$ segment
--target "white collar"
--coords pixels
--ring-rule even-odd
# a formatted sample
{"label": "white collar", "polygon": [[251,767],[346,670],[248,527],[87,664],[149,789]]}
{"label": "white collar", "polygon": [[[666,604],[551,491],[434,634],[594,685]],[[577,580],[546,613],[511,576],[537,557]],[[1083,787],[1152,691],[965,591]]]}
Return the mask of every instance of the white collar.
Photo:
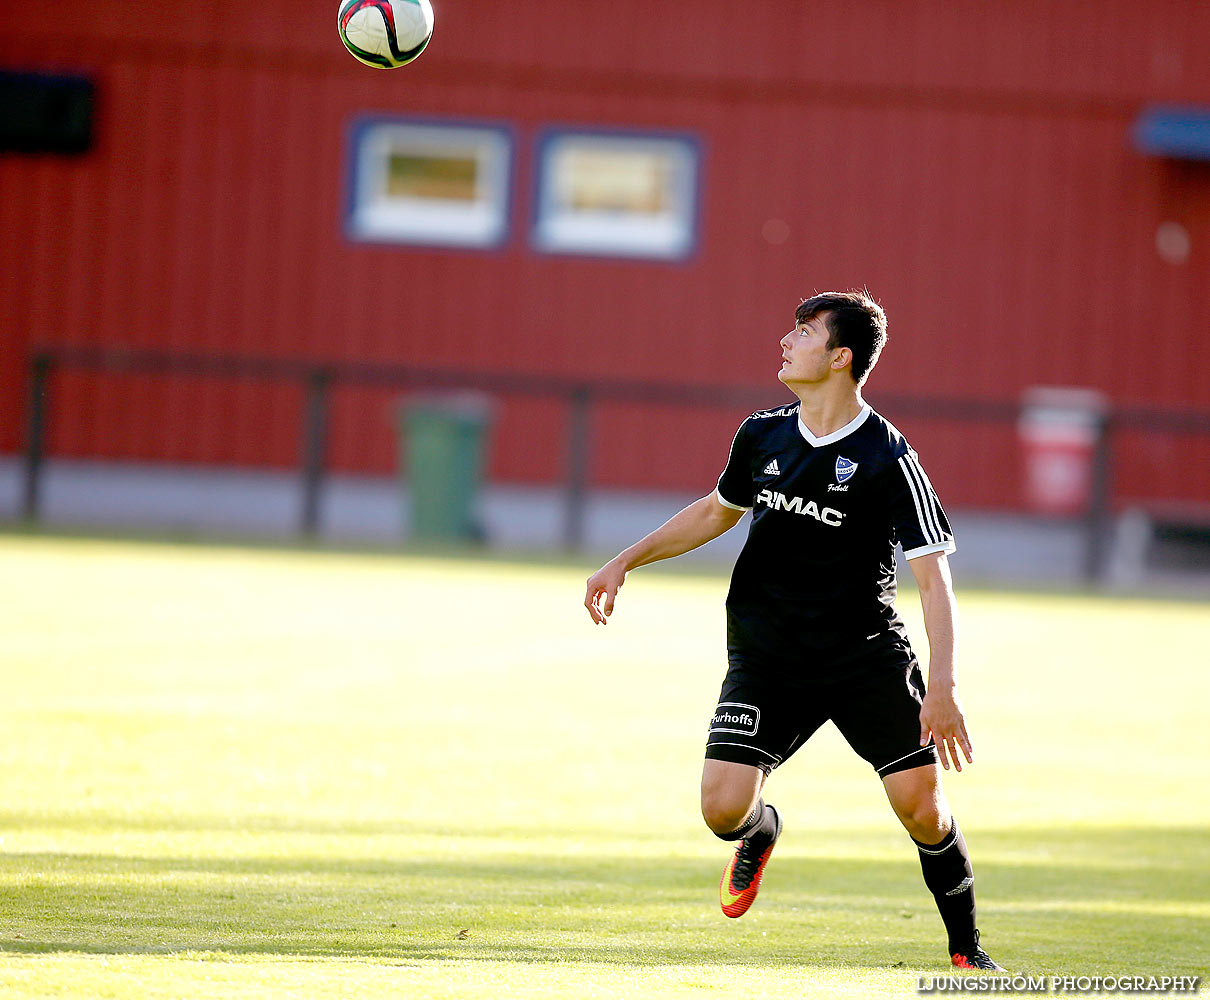
{"label": "white collar", "polygon": [[856,431],[871,414],[872,410],[868,403],[863,403],[862,407],[857,416],[841,428],[831,433],[821,437],[815,436],[802,420],[800,408],[797,424],[800,433],[807,442],[814,447],[819,447],[834,443],[841,440]]}

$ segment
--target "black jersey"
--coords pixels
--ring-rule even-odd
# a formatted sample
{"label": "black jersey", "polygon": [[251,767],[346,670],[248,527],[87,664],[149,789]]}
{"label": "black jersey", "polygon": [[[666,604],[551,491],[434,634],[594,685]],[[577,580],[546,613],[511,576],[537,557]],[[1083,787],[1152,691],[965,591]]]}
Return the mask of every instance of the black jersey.
{"label": "black jersey", "polygon": [[801,660],[804,653],[870,641],[890,631],[902,633],[904,628],[893,607],[896,592],[895,545],[901,544],[908,559],[935,552],[951,553],[956,548],[946,515],[917,457],[900,431],[866,405],[845,428],[818,438],[799,419],[799,403],[749,415],[735,435],[728,463],[718,483],[717,497],[725,506],[753,512],[749,535],[735,565],[727,601],[729,654],[733,660]]}

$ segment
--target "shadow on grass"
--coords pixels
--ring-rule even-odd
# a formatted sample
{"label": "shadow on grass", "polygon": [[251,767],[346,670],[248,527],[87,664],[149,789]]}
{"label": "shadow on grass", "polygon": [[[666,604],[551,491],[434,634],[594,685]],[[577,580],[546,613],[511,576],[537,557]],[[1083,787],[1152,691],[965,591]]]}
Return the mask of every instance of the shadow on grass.
{"label": "shadow on grass", "polygon": [[[399,856],[134,857],[120,854],[32,853],[0,856],[0,950],[12,953],[203,954],[357,958],[411,962],[443,960],[551,963],[734,965],[936,966],[944,935],[908,847],[900,860],[775,855],[759,906],[745,921],[728,921],[718,913],[714,890],[726,849],[714,860],[588,855],[547,857],[539,853],[459,860],[456,842],[437,857],[409,853],[401,838]],[[1121,828],[1083,831],[981,831],[973,835],[984,935],[1038,972],[1112,965],[1113,972],[1198,974],[1197,958],[1210,934],[1209,830]],[[822,849],[835,842],[834,834],[816,841]],[[993,860],[979,862],[979,844]]]}

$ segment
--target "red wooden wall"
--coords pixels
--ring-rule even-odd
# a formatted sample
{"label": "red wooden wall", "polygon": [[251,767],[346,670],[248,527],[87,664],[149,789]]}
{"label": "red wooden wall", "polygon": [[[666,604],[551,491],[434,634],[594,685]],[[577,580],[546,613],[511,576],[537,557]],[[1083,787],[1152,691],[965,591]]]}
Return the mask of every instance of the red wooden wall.
{"label": "red wooden wall", "polygon": [[[825,288],[867,285],[885,303],[893,335],[869,391],[1015,399],[1028,384],[1096,385],[1116,401],[1210,408],[1210,165],[1180,165],[1142,156],[1128,141],[1132,121],[1149,102],[1210,103],[1210,6],[1188,0],[1074,0],[1030,5],[919,0],[775,0],[767,3],[438,0],[435,39],[414,66],[388,73],[361,67],[339,47],[333,3],[155,3],[144,0],[65,0],[53,9],[9,5],[0,42],[0,67],[86,71],[99,86],[95,149],[81,158],[0,155],[0,452],[20,448],[22,367],[32,344],[96,343],[280,356],[392,361],[460,368],[768,385],[770,403],[780,401],[777,344],[800,297]],[[528,243],[535,139],[545,125],[657,128],[696,133],[704,147],[698,253],[685,264],[542,255]],[[494,120],[512,128],[515,144],[511,235],[501,250],[466,252],[350,244],[342,233],[350,121],[365,112]],[[56,380],[52,449],[59,455],[287,466],[298,461],[300,390],[252,382],[65,375]],[[597,484],[710,489],[742,412],[611,406],[597,413],[593,470]],[[950,506],[1013,506],[1020,498],[1014,429],[901,420]],[[1210,498],[1210,445],[1190,439],[1142,435],[1122,444],[1118,485],[1123,494]],[[562,475],[562,410],[552,402],[503,400],[494,437],[494,477],[545,482]],[[394,394],[344,389],[336,395],[331,460],[342,470],[381,473],[395,468]],[[1160,258],[1154,234],[1164,220],[1184,224],[1193,248],[1184,264]],[[783,222],[784,243],[762,236],[770,219]]]}

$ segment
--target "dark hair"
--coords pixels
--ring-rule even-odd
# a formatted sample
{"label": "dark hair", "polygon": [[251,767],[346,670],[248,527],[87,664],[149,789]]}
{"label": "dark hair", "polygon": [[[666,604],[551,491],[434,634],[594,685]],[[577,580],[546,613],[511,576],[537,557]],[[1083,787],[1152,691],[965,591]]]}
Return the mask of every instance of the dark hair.
{"label": "dark hair", "polygon": [[887,321],[884,311],[865,290],[844,292],[829,292],[817,294],[801,302],[795,312],[795,324],[803,324],[823,313],[829,334],[828,348],[846,347],[852,352],[851,374],[858,385],[862,385],[876,362],[887,339]]}

